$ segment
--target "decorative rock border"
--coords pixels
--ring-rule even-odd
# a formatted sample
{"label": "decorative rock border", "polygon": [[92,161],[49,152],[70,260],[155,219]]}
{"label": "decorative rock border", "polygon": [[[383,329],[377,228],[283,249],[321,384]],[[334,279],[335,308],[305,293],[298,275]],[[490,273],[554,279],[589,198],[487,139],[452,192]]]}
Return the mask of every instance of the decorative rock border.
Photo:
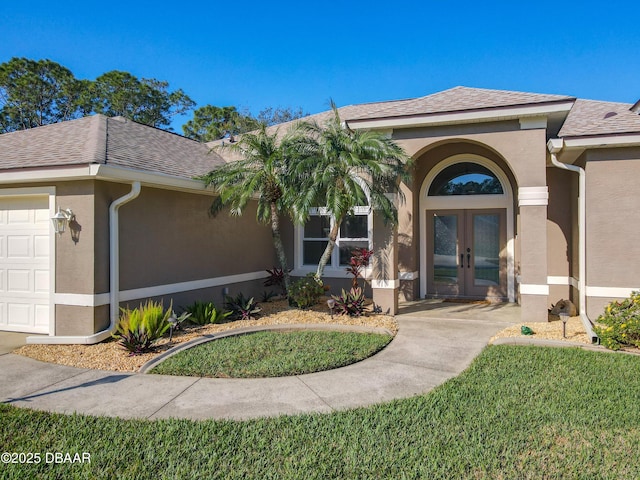
{"label": "decorative rock border", "polygon": [[235,336],[263,331],[315,330],[369,333],[387,334],[393,336],[395,335],[386,328],[355,325],[325,324],[279,324],[275,325],[265,325],[240,328],[214,334],[206,335],[194,339],[176,346],[166,351],[150,360],[141,366],[139,373],[145,374],[168,358],[190,348],[212,341],[227,337]]}

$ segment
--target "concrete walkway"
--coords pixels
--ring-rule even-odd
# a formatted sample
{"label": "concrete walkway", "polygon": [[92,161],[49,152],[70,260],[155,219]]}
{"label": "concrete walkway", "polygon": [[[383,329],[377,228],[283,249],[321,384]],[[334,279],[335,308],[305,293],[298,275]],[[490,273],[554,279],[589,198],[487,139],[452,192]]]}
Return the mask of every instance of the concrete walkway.
{"label": "concrete walkway", "polygon": [[[341,409],[363,406],[424,393],[463,371],[480,352],[495,333],[518,320],[513,311],[505,313],[496,309],[486,315],[478,311],[474,319],[442,308],[433,310],[415,309],[408,307],[398,318],[399,332],[394,340],[380,353],[359,363],[329,371],[290,377],[262,379],[217,379],[122,373],[82,369],[45,363],[0,351],[0,401],[16,406],[65,413],[73,412],[129,418],[241,419],[313,412],[330,412]],[[462,308],[468,313],[470,308],[453,305],[450,309]]]}

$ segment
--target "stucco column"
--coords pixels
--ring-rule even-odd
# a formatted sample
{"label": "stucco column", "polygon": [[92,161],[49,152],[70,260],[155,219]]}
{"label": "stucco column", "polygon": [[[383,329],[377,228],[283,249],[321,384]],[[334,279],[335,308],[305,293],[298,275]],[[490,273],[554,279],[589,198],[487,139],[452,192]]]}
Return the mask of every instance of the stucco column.
{"label": "stucco column", "polygon": [[373,247],[372,278],[371,282],[374,302],[377,306],[381,307],[383,313],[394,315],[398,312],[398,294],[399,290],[398,267],[397,226],[386,224],[380,213],[374,212],[373,219]]}
{"label": "stucco column", "polygon": [[520,259],[519,288],[521,308],[521,319],[523,323],[530,322],[540,322],[548,320],[549,288],[547,281],[547,217],[548,189],[545,185],[538,187],[521,187],[518,194],[520,218],[519,232],[520,248]]}

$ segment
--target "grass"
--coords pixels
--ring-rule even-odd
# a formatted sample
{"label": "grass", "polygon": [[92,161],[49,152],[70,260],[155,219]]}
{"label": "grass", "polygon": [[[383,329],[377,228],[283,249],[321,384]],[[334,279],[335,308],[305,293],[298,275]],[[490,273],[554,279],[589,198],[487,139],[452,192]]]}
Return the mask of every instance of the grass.
{"label": "grass", "polygon": [[640,464],[637,453],[640,442],[640,357],[569,349],[505,346],[495,346],[487,348],[466,371],[425,395],[384,404],[325,415],[317,414],[237,422],[233,421],[125,420],[42,413],[0,405],[0,443],[3,451],[26,452],[91,452],[91,463],[80,465],[0,465],[0,477],[7,479],[40,478],[232,478],[386,479],[443,478],[531,479],[536,478],[640,478]]}
{"label": "grass", "polygon": [[387,345],[394,338],[390,335],[367,333],[324,331],[288,331],[280,332],[266,331],[242,335],[227,337],[188,349],[169,358],[153,369],[152,373],[176,375],[234,378],[247,378],[288,376],[314,372],[336,368],[357,362],[374,354]]}

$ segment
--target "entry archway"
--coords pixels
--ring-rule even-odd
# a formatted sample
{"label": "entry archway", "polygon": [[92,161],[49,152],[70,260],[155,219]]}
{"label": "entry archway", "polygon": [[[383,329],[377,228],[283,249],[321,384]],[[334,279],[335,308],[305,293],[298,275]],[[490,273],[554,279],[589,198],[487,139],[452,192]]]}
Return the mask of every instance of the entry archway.
{"label": "entry archway", "polygon": [[489,159],[475,154],[459,154],[444,159],[428,172],[421,185],[419,198],[420,238],[420,294],[423,299],[430,295],[468,297],[484,296],[505,298],[515,303],[514,218],[513,189],[506,173]]}

